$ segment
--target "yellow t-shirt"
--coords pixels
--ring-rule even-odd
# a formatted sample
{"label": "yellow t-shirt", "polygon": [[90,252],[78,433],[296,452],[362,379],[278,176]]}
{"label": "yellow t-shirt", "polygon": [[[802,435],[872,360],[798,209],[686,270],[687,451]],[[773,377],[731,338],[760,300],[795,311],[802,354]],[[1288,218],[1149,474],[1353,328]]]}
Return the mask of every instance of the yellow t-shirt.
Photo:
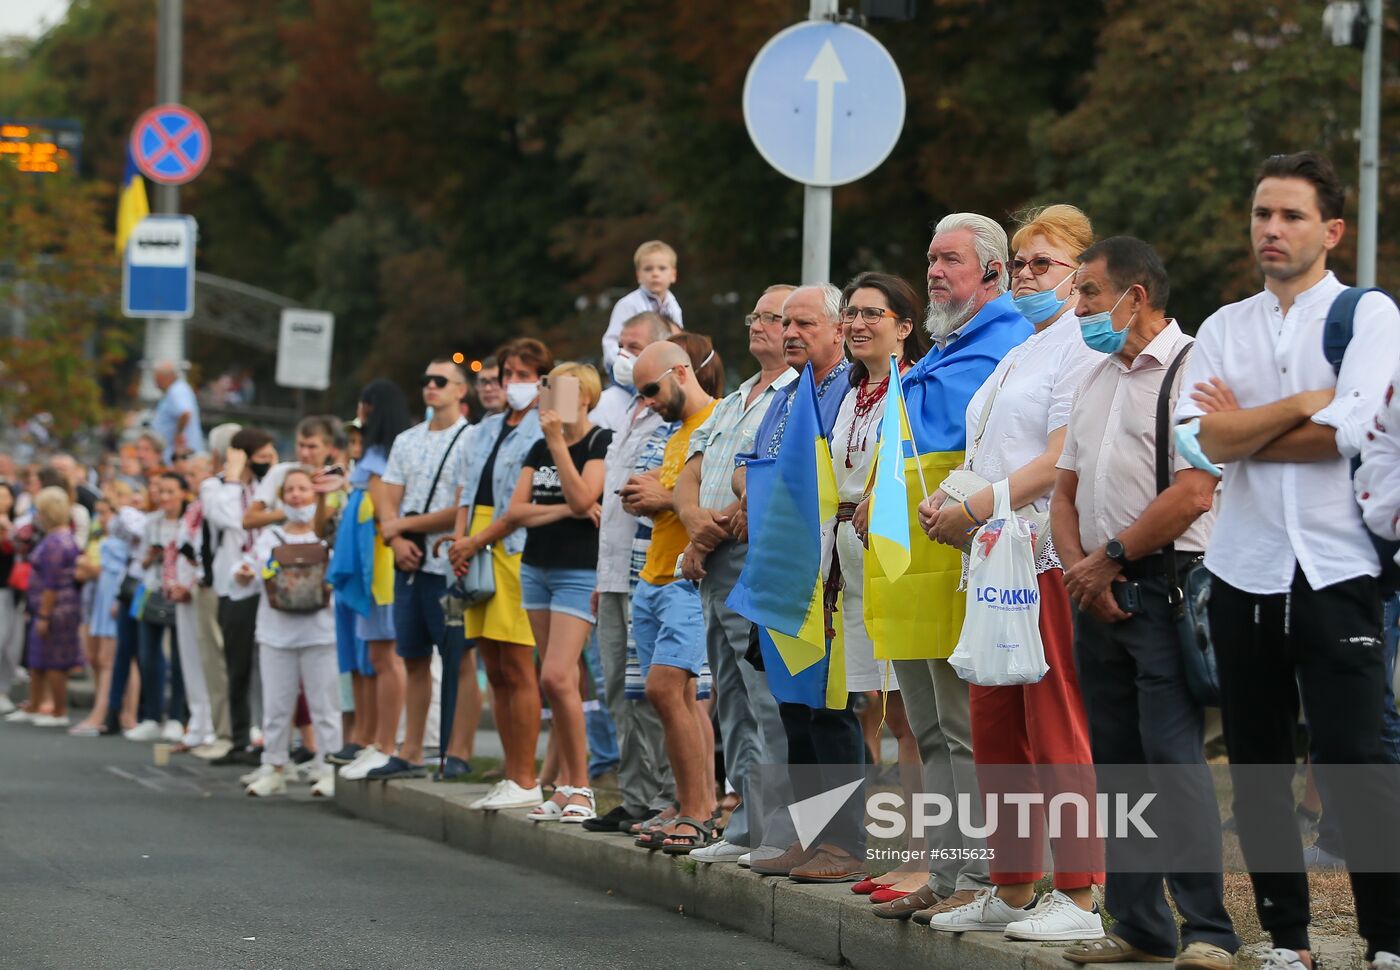
{"label": "yellow t-shirt", "polygon": [[[676,561],[688,543],[688,534],[674,510],[666,510],[654,516],[652,539],[645,566],[639,575],[641,579],[655,586],[661,586],[674,582]],[[712,400],[707,406],[684,421],[668,441],[659,471],[659,479],[664,488],[673,489],[686,462],[691,436],[710,416],[718,402]]]}

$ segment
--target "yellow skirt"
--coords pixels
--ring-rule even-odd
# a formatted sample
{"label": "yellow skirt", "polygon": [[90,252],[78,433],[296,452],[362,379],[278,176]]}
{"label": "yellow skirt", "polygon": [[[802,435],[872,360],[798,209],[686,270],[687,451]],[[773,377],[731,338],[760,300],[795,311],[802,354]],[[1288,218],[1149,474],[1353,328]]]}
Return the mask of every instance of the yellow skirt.
{"label": "yellow skirt", "polygon": [[[494,567],[496,592],[489,600],[468,608],[464,613],[465,635],[469,640],[483,638],[505,643],[533,647],[535,642],[528,618],[524,610],[520,577],[522,555],[505,553],[503,542],[497,542],[490,550]],[[468,535],[476,535],[492,523],[494,508],[478,506],[474,509]]]}

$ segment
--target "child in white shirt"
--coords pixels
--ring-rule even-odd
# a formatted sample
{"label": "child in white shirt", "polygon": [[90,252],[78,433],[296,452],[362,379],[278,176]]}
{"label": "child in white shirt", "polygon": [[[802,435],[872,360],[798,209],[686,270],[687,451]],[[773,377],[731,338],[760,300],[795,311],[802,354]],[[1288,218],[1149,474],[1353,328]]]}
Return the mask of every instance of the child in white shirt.
{"label": "child in white shirt", "polygon": [[330,797],[334,792],[334,770],[323,761],[323,752],[340,750],[342,739],[339,680],[333,608],[328,604],[311,612],[293,612],[273,607],[267,586],[275,581],[278,568],[273,552],[284,544],[321,543],[315,527],[323,496],[314,489],[311,471],[301,467],[287,472],[278,495],[288,519],[282,524],[262,529],[253,549],[238,566],[233,578],[240,584],[258,583],[262,587],[255,625],[263,695],[264,748],[261,767],[248,777],[247,795],[258,797],[285,794],[291,729],[299,685],[303,687],[318,741],[318,754],[308,767],[315,796]]}
{"label": "child in white shirt", "polygon": [[658,313],[683,328],[681,307],[671,290],[677,279],[677,254],[671,246],[659,240],[651,240],[641,244],[636,250],[634,258],[638,288],[622,298],[613,306],[608,327],[602,340],[604,366],[609,372],[618,353],[620,335],[625,322],[640,313],[649,311]]}

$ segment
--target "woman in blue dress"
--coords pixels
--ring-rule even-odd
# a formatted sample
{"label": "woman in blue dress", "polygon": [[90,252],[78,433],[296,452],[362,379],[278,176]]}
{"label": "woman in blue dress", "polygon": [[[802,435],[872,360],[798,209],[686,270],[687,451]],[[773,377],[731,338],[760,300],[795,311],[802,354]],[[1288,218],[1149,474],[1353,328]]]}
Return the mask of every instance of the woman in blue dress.
{"label": "woman in blue dress", "polygon": [[105,498],[98,502],[96,511],[102,537],[98,545],[98,572],[87,584],[93,591],[88,623],[90,651],[89,661],[96,683],[93,708],[89,715],[70,729],[69,733],[75,736],[97,737],[108,713],[108,699],[114,659],[117,628],[118,595],[128,567],[130,548],[125,538],[110,534],[109,525],[115,513],[113,503]]}

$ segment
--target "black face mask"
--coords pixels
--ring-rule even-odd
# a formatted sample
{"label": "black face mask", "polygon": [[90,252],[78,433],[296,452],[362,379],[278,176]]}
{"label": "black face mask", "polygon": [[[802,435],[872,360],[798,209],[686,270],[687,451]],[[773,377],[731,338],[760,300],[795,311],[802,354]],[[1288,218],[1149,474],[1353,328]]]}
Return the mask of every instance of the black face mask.
{"label": "black face mask", "polygon": [[248,466],[256,479],[260,480],[264,478],[272,468],[272,464],[267,462],[249,462]]}

